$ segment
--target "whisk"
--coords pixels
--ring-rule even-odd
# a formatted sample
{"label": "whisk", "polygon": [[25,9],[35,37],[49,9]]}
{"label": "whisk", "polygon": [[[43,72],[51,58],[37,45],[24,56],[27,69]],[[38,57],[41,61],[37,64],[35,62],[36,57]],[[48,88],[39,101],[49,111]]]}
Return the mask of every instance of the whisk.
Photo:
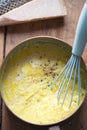
{"label": "whisk", "polygon": [[[52,88],[54,87],[57,82],[58,84],[58,80],[59,82],[59,87],[57,95],[58,103],[59,103],[62,93],[65,87],[64,97],[62,101],[62,106],[63,106],[66,99],[66,98],[69,88],[70,87],[72,87],[71,98],[69,104],[69,109],[70,107],[71,106],[74,94],[75,84],[76,84],[76,80],[78,77],[78,104],[80,103],[81,89],[81,81],[80,66],[81,56],[84,50],[87,40],[87,1],[86,1],[83,7],[78,23],[77,27],[76,32],[74,43],[73,49],[72,50],[72,54],[69,60],[63,69],[60,73],[55,79],[50,86]],[[71,79],[73,79],[73,81],[72,86],[71,86],[70,85]],[[61,83],[59,80],[61,79]]]}

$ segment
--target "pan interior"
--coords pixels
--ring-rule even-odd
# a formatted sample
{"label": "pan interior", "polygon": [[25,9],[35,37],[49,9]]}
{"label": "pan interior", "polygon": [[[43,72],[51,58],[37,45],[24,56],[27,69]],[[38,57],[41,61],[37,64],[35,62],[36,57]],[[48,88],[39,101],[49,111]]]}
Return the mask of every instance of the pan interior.
{"label": "pan interior", "polygon": [[[75,112],[83,101],[85,94],[85,88],[86,78],[82,76],[82,85],[81,102],[78,107],[78,87],[77,82],[75,86],[74,95],[71,107],[69,109],[68,106],[71,98],[72,88],[73,79],[71,79],[71,82],[66,99],[66,100],[63,107],[61,107],[62,101],[63,97],[64,99],[65,87],[62,93],[60,102],[57,105],[57,93],[59,88],[58,83],[54,85],[53,89],[50,89],[50,85],[66,64],[71,55],[71,50],[69,46],[59,41],[48,40],[48,41],[42,39],[42,40],[35,39],[35,40],[28,41],[21,44],[14,49],[7,57],[4,63],[3,64],[1,71],[2,76],[1,77],[1,90],[2,96],[5,102],[8,107],[15,115],[24,120],[31,123],[43,125],[46,124],[51,124],[59,122],[67,118]],[[82,61],[82,71],[81,69],[82,75],[86,71]]]}

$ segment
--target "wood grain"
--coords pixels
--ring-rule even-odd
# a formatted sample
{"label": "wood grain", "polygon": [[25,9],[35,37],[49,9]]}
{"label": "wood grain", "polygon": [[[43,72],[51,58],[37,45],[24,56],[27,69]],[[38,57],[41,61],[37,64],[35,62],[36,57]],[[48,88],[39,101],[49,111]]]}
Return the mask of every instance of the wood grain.
{"label": "wood grain", "polygon": [[3,49],[4,37],[4,28],[0,28],[0,65],[1,65],[3,57]]}
{"label": "wood grain", "polygon": [[[3,50],[4,38],[4,28],[0,28],[0,67],[3,59]],[[1,99],[1,95],[0,98],[0,129],[1,127],[1,115],[2,117],[1,112],[2,107],[1,104],[2,106]]]}
{"label": "wood grain", "polygon": [[[9,26],[7,32],[7,36],[6,53],[7,55],[9,51],[17,45],[18,45],[19,42],[27,38],[31,38],[30,37],[43,35],[44,36],[51,36],[59,38],[63,40],[71,45],[73,45],[73,44],[75,33],[77,23],[82,7],[85,1],[86,0],[78,0],[80,1],[72,0],[65,0],[67,11],[68,15],[66,17],[62,18],[58,18],[50,20],[39,21],[35,22],[31,22],[26,24],[22,24],[13,26]],[[3,105],[2,123],[2,130],[36,130],[42,129],[47,130],[51,128],[46,128],[32,127],[30,125],[23,122],[17,118],[8,110],[4,104]],[[76,114],[70,122],[65,124],[64,126],[61,126],[61,130],[87,130],[87,125],[86,121],[87,115],[87,96],[85,100],[85,101],[81,108]],[[87,46],[86,46],[83,57],[85,61],[86,65],[87,63]],[[51,129],[55,130],[55,128],[53,128]]]}

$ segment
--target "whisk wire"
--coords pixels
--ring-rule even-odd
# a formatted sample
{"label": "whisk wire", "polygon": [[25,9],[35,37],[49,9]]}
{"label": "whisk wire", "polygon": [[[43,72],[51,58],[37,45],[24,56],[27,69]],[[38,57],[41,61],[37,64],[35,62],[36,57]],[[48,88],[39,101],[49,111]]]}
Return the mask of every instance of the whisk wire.
{"label": "whisk wire", "polygon": [[[57,94],[57,98],[58,104],[62,93],[62,91],[64,87],[64,85],[66,81],[70,74],[70,70],[71,70],[73,64],[71,63],[73,62],[67,62],[69,63],[65,66],[67,67],[65,71],[64,70],[64,75],[62,79],[62,81],[63,82],[59,83],[59,87],[60,86]],[[72,59],[73,59],[73,57],[69,58]]]}
{"label": "whisk wire", "polygon": [[[70,108],[73,99],[73,96],[74,96],[74,88],[75,88],[75,83],[76,83],[76,72],[77,72],[77,63],[76,63],[76,68],[74,70],[75,71],[75,74],[74,74],[74,81],[73,80],[72,93],[71,93],[71,100],[70,100],[69,108]],[[78,62],[78,61],[77,61]]]}
{"label": "whisk wire", "polygon": [[81,80],[80,67],[80,56],[78,59],[79,64],[78,62],[78,105],[80,103],[80,99],[81,91]]}
{"label": "whisk wire", "polygon": [[[70,69],[70,73],[69,74],[70,76],[68,81],[67,84],[64,97],[62,104],[63,107],[67,94],[69,89],[70,83],[72,76],[75,66],[76,62],[77,59],[75,57],[75,60],[74,60],[71,68]],[[73,58],[74,59],[74,55]],[[69,106],[70,106],[70,105],[69,104]]]}
{"label": "whisk wire", "polygon": [[[66,65],[62,70],[60,73],[51,84],[50,86],[51,90],[54,86],[54,85],[63,74],[63,71],[64,73],[68,65],[69,68],[69,63],[71,62],[68,62],[72,59],[72,55],[71,57]],[[66,70],[66,72],[67,72],[67,71]]]}
{"label": "whisk wire", "polygon": [[[71,79],[73,79],[72,87],[71,90],[71,97],[69,105],[69,109],[70,108],[73,98],[74,94],[74,90],[77,78],[78,78],[78,105],[80,102],[81,88],[81,83],[80,68],[80,60],[81,58],[73,54],[72,55],[69,60],[65,67],[63,69],[60,73],[56,78],[54,81],[55,82],[52,82],[50,86],[52,90],[52,88],[53,88],[55,84],[58,84],[59,87],[57,93],[57,103],[59,104],[60,99],[62,95],[62,92],[64,92],[64,98],[63,98],[61,106],[63,107],[65,100],[67,96],[71,81],[72,81]],[[78,77],[77,75],[78,73]]]}
{"label": "whisk wire", "polygon": [[[63,75],[64,75],[62,79],[62,82],[60,83],[59,84],[60,87],[58,91],[57,96],[58,104],[60,99],[60,98],[62,94],[62,92],[64,88],[64,87],[67,82],[68,77],[71,79],[73,71],[75,65],[74,56],[71,56],[70,60],[67,65],[67,69],[65,70]],[[66,92],[62,105],[63,105],[67,94],[67,91]],[[70,81],[69,79],[67,86],[67,90],[68,90],[68,87],[70,83]],[[74,64],[73,65],[73,63],[74,63]],[[71,76],[71,77],[70,78],[70,76]]]}

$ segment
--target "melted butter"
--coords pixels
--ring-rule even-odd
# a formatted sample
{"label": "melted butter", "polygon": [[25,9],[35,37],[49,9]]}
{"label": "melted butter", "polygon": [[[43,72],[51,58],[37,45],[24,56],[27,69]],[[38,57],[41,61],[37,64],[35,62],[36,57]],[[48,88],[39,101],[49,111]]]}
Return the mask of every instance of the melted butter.
{"label": "melted butter", "polygon": [[[49,87],[51,83],[59,73],[66,63],[68,59],[65,54],[61,53],[62,50],[58,50],[57,46],[45,44],[44,46],[39,45],[38,47],[35,45],[25,49],[21,52],[21,50],[19,53],[12,57],[12,59],[8,61],[7,68],[3,77],[3,87],[2,91],[6,104],[8,104],[9,108],[18,116],[23,119],[30,122],[40,124],[49,124],[57,122],[67,118],[69,116],[77,109],[78,105],[78,90],[77,83],[75,86],[74,95],[71,107],[69,109],[68,106],[70,101],[71,95],[73,78],[71,81],[71,86],[69,89],[63,108],[62,106],[61,108],[62,100],[64,96],[65,87],[63,92],[62,93],[61,98],[59,104],[57,104],[57,92],[59,87],[57,82],[54,86],[53,90]],[[83,99],[85,91],[82,87],[82,91],[81,100],[83,100]],[[60,81],[61,83],[61,78]]]}

